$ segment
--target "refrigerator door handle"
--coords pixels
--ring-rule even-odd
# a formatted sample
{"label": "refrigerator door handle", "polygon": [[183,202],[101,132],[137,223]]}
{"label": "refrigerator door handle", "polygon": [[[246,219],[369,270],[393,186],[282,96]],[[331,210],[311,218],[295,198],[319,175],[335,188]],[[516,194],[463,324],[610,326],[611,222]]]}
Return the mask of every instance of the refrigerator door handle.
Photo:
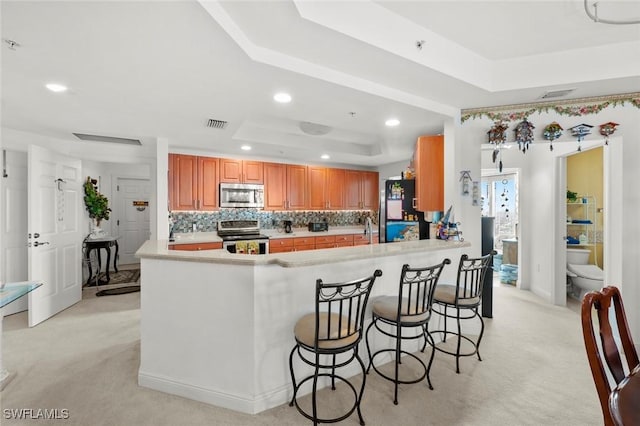
{"label": "refrigerator door handle", "polygon": [[417,198],[413,198],[412,201],[412,205],[413,209],[416,209]]}

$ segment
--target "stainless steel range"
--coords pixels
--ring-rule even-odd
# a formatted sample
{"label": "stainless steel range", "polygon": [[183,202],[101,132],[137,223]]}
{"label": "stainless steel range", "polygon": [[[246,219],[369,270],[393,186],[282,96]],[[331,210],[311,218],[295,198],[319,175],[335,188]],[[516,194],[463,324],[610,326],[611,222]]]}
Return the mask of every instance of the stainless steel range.
{"label": "stainless steel range", "polygon": [[218,235],[223,239],[223,248],[232,253],[247,254],[269,254],[269,237],[260,233],[259,220],[224,220],[218,222]]}

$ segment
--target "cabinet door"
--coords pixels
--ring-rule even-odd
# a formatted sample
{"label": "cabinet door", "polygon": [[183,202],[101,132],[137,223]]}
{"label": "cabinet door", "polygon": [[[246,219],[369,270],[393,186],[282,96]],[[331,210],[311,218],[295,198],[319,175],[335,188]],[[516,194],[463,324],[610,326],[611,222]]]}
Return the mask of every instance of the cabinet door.
{"label": "cabinet door", "polygon": [[423,136],[419,137],[416,145],[414,160],[414,164],[416,175],[416,209],[419,211],[444,211],[444,137],[440,135],[438,136]]}
{"label": "cabinet door", "polygon": [[287,165],[287,208],[290,210],[303,210],[308,208],[307,176],[307,167],[298,165]]}
{"label": "cabinet door", "polygon": [[327,191],[328,193],[327,182],[327,168],[310,166],[309,165],[308,170],[309,198],[309,208],[318,210],[322,210],[328,208]]}
{"label": "cabinet door", "polygon": [[209,243],[201,243],[181,244],[177,244],[169,245],[169,250],[195,251],[204,250],[222,249],[222,242],[211,242]]}
{"label": "cabinet door", "polygon": [[337,169],[331,168],[327,170],[327,186],[326,190],[328,194],[327,196],[328,206],[329,209],[345,209],[345,187],[346,171],[343,169]]}
{"label": "cabinet door", "polygon": [[212,211],[218,209],[218,158],[206,157],[198,157],[198,201],[197,209],[201,211]]}
{"label": "cabinet door", "polygon": [[250,161],[244,160],[242,164],[243,178],[243,183],[260,184],[264,184],[264,163],[256,161]]}
{"label": "cabinet door", "polygon": [[354,170],[345,170],[345,205],[346,209],[361,209],[361,172]]}
{"label": "cabinet door", "polygon": [[173,180],[171,199],[170,205],[172,210],[195,210],[198,197],[198,185],[197,162],[197,157],[188,155],[172,154],[173,160],[170,165],[171,169],[171,173]]}
{"label": "cabinet door", "polygon": [[275,253],[290,252],[294,250],[293,238],[283,238],[281,239],[271,239],[269,242],[269,253]]}
{"label": "cabinet door", "polygon": [[286,173],[286,167],[284,164],[272,163],[264,163],[265,200],[265,210],[283,210],[285,206],[287,182]]}
{"label": "cabinet door", "polygon": [[362,204],[364,209],[376,210],[379,206],[379,180],[377,172],[363,172],[362,177]]}
{"label": "cabinet door", "polygon": [[220,175],[219,181],[226,183],[241,183],[242,175],[242,160],[226,159],[222,158],[219,159]]}

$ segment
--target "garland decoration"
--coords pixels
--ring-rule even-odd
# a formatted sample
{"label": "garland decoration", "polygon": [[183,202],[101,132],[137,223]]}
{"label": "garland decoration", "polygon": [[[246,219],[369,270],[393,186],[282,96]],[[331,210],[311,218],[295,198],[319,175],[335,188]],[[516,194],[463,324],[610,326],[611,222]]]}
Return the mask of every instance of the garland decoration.
{"label": "garland decoration", "polygon": [[482,108],[461,110],[461,121],[463,123],[470,119],[476,119],[484,117],[488,118],[495,122],[505,122],[526,120],[531,115],[535,113],[541,114],[542,113],[554,112],[557,114],[567,116],[581,116],[600,113],[603,110],[611,106],[615,107],[629,104],[640,109],[640,93],[631,93],[629,94],[617,95],[577,99],[564,101],[553,103],[535,103],[529,104],[511,105],[495,108]]}

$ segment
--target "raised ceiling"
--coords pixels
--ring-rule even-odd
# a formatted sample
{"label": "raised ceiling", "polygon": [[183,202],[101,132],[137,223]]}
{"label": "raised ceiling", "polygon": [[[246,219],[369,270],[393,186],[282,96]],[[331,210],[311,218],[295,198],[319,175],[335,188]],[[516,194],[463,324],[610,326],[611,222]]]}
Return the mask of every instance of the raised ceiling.
{"label": "raised ceiling", "polygon": [[[445,119],[457,119],[460,109],[538,101],[547,90],[574,89],[565,99],[640,91],[640,25],[606,25],[589,20],[582,1],[303,1],[57,2],[1,1],[2,38],[19,42],[19,47],[2,46],[2,127],[72,141],[72,132],[139,139],[148,147],[157,138],[167,138],[172,151],[189,152],[320,164],[320,154],[330,154],[332,164],[374,166],[408,159],[418,135],[441,133]],[[613,19],[640,18],[640,2],[599,0],[599,15]],[[300,128],[303,121],[330,128],[326,134],[310,134]],[[70,91],[57,95],[43,88],[45,83],[54,81],[67,85]],[[294,99],[290,104],[276,104],[271,97],[278,91],[287,91]],[[229,122],[223,129],[206,127],[209,118]],[[401,125],[389,129],[383,123],[394,116]],[[244,143],[253,146],[250,155],[239,150]]]}

